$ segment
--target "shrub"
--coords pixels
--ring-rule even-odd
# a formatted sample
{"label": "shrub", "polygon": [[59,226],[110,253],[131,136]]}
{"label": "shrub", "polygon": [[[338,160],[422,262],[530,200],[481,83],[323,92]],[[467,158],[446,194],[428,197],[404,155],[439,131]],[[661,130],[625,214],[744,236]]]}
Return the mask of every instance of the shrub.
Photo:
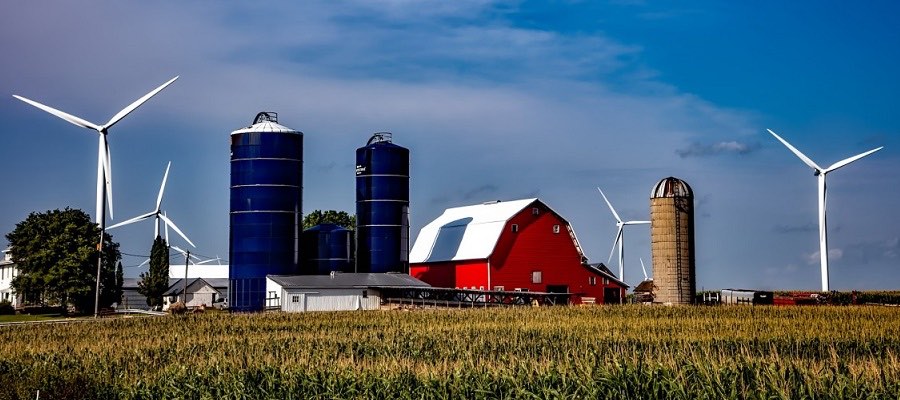
{"label": "shrub", "polygon": [[10,301],[6,300],[2,300],[1,302],[0,300],[0,315],[10,315],[15,314],[15,310]]}

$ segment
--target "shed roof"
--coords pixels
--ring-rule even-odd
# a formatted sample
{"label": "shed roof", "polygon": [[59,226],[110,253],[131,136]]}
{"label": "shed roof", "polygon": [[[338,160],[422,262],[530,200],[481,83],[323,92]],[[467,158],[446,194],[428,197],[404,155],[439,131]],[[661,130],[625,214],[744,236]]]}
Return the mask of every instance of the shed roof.
{"label": "shed roof", "polygon": [[331,275],[270,275],[266,277],[284,288],[353,288],[386,287],[430,287],[430,285],[407,274],[401,273],[335,273]]}
{"label": "shed roof", "polygon": [[421,229],[410,253],[410,263],[415,263],[483,259],[488,258],[493,251],[507,221],[539,199],[532,198],[501,202],[500,201],[446,209],[444,213]]}

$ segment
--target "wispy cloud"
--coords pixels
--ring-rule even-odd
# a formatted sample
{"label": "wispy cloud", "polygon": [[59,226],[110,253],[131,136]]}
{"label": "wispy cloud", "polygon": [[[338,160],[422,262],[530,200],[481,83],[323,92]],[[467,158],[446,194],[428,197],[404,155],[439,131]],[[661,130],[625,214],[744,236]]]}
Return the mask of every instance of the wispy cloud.
{"label": "wispy cloud", "polygon": [[[844,256],[844,250],[840,248],[832,248],[828,250],[829,260],[834,261],[841,260]],[[809,254],[806,254],[804,258],[806,259],[808,265],[812,265],[820,263],[820,253],[821,252],[817,251]]]}
{"label": "wispy cloud", "polygon": [[772,229],[777,233],[787,234],[794,233],[799,233],[814,232],[818,230],[818,225],[812,222],[807,223],[799,225],[789,225],[781,224],[777,225]]}
{"label": "wispy cloud", "polygon": [[714,143],[707,143],[693,142],[688,147],[674,151],[682,158],[695,157],[705,157],[723,154],[730,154],[747,155],[754,152],[760,148],[760,144],[756,143],[750,144],[737,141],[723,141]]}
{"label": "wispy cloud", "polygon": [[476,200],[480,199],[489,194],[494,193],[498,190],[498,186],[493,184],[485,184],[464,192],[462,196],[462,200]]}

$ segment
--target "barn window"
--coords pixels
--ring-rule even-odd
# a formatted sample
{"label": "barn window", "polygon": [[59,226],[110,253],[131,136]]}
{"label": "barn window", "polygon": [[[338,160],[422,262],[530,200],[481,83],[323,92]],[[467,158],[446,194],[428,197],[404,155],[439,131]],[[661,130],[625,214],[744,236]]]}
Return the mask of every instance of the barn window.
{"label": "barn window", "polygon": [[532,274],[532,283],[534,284],[538,284],[542,283],[542,272],[540,271],[533,271]]}
{"label": "barn window", "polygon": [[603,285],[608,285],[609,283],[609,282],[608,278],[605,278],[604,276],[603,281]]}
{"label": "barn window", "polygon": [[590,276],[589,279],[589,285],[594,286],[596,285],[596,277],[592,276]]}
{"label": "barn window", "polygon": [[368,298],[368,292],[367,290],[363,290],[362,293],[362,298]]}
{"label": "barn window", "polygon": [[532,215],[539,215],[540,211],[540,209],[536,207],[534,208],[532,208]]}
{"label": "barn window", "polygon": [[515,233],[518,232],[518,225],[516,224],[512,224],[511,227],[511,232]]}
{"label": "barn window", "polygon": [[505,290],[504,286],[494,286],[493,289],[495,291],[503,291]]}
{"label": "barn window", "polygon": [[553,232],[554,234],[558,234],[560,231],[560,225],[556,224],[554,225],[553,226]]}
{"label": "barn window", "polygon": [[295,303],[299,303],[300,297],[299,295],[293,295],[292,298],[292,302]]}

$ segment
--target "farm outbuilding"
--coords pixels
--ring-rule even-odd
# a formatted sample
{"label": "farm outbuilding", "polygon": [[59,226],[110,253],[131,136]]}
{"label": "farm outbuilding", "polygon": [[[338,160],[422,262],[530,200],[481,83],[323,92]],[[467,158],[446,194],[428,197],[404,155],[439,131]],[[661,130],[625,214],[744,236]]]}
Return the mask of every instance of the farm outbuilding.
{"label": "farm outbuilding", "polygon": [[334,272],[329,275],[296,275],[288,276],[268,275],[267,280],[267,290],[266,309],[279,309],[286,312],[375,310],[381,307],[382,293],[385,289],[430,287],[429,285],[404,273],[346,273]]}
{"label": "farm outbuilding", "polygon": [[227,278],[188,278],[187,280],[179,279],[172,283],[164,296],[164,304],[163,308],[167,309],[169,305],[182,300],[182,295],[184,294],[185,305],[189,308],[219,306],[224,307],[228,297],[229,281]]}
{"label": "farm outbuilding", "polygon": [[589,265],[571,226],[564,218],[537,198],[503,202],[499,201],[447,209],[443,214],[421,229],[410,255],[410,274],[435,287],[505,291],[530,291],[556,293],[571,293],[570,301],[574,303],[622,303],[627,286],[602,265]]}

